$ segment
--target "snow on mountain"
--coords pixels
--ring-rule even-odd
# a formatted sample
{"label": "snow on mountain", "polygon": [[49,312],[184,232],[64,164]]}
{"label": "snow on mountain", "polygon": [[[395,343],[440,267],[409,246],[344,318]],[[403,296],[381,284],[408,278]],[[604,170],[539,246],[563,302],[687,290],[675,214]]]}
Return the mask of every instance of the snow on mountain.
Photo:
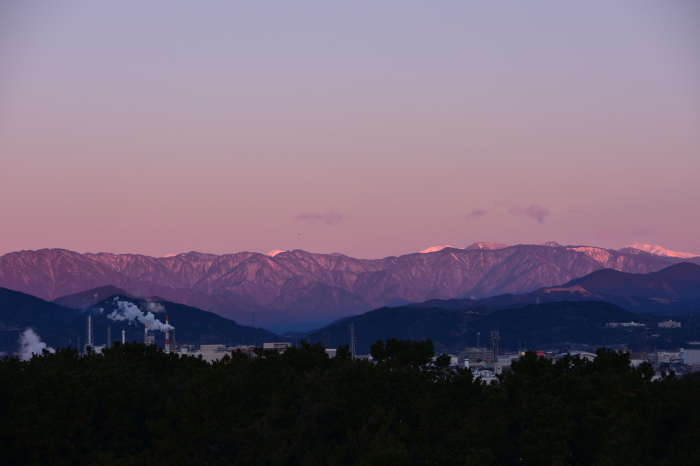
{"label": "snow on mountain", "polygon": [[270,251],[267,255],[271,257],[273,257],[285,251],[281,250],[272,250],[274,251]]}
{"label": "snow on mountain", "polygon": [[484,250],[494,250],[503,249],[511,246],[505,244],[492,242],[476,242],[463,249],[469,250],[473,250],[477,249]]}
{"label": "snow on mountain", "polygon": [[584,246],[582,247],[568,247],[567,249],[583,253],[590,257],[598,262],[603,263],[609,261],[612,255],[610,251],[602,248],[592,247],[588,247]]}
{"label": "snow on mountain", "polygon": [[449,245],[446,245],[442,246],[433,246],[423,250],[419,251],[421,253],[428,253],[437,252],[442,250],[446,248],[451,248],[453,247]]}
{"label": "snow on mountain", "polygon": [[459,249],[464,250],[494,250],[503,249],[511,246],[505,244],[492,242],[476,242],[464,248],[454,247],[450,245],[438,246],[434,246],[420,251],[420,253],[428,253],[437,252],[447,248]]}
{"label": "snow on mountain", "polygon": [[270,255],[248,252],[220,255],[192,252],[159,258],[132,254],[83,254],[59,249],[13,252],[0,257],[0,286],[50,300],[107,286],[118,287],[133,296],[161,298],[211,311],[246,324],[273,325],[280,319],[327,321],[392,304],[464,297],[483,297],[532,291],[541,287],[556,286],[603,268],[636,273],[649,273],[686,260],[700,265],[700,259],[658,255],[589,247],[544,247],[540,245],[523,245],[509,246],[497,243],[476,243],[464,249],[443,247],[429,254],[410,254],[373,260],[352,258],[341,254],[317,254],[296,250]]}
{"label": "snow on mountain", "polygon": [[699,255],[694,254],[690,253],[680,252],[669,250],[657,245],[652,245],[641,243],[635,243],[627,247],[636,249],[644,251],[655,255],[668,257],[687,258],[691,258],[700,257]]}

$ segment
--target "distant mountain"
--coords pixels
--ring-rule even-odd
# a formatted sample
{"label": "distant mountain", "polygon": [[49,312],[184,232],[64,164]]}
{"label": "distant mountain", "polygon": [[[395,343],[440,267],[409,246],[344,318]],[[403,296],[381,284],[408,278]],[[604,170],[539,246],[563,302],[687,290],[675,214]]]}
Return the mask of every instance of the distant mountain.
{"label": "distant mountain", "polygon": [[548,290],[561,290],[570,289],[583,293],[649,298],[661,300],[679,300],[700,299],[700,265],[689,263],[681,263],[656,272],[641,274],[622,272],[610,269],[603,269],[573,280],[557,288],[551,288]]}
{"label": "distant mountain", "polygon": [[53,302],[62,306],[77,309],[81,309],[89,307],[111,296],[120,295],[130,298],[136,298],[123,290],[114,286],[108,285],[78,293],[57,298]]}
{"label": "distant mountain", "polygon": [[356,259],[340,254],[315,254],[299,250],[279,252],[273,256],[248,252],[220,255],[193,252],[160,258],[129,254],[83,254],[57,249],[14,252],[0,257],[0,286],[34,295],[49,300],[87,291],[84,295],[65,299],[73,305],[106,285],[116,287],[133,297],[153,296],[214,312],[243,324],[277,329],[315,326],[384,306],[426,301],[431,299],[478,298],[531,291],[561,284],[603,268],[633,273],[646,273],[662,269],[685,260],[700,264],[700,258],[684,259],[651,254],[635,250],[630,253],[585,246],[562,246],[553,241],[544,244],[507,246],[494,243],[476,243],[465,249],[446,248],[432,253],[417,253],[374,260]]}
{"label": "distant mountain", "polygon": [[700,256],[695,254],[682,252],[673,251],[669,250],[657,245],[651,245],[640,243],[635,243],[627,247],[628,248],[640,250],[652,254],[661,256],[683,258],[687,259],[692,258],[700,257]]}
{"label": "distant mountain", "polygon": [[[32,328],[46,344],[54,348],[72,346],[77,348],[80,340],[81,350],[85,343],[87,315],[93,315],[95,345],[104,345],[107,341],[107,325],[111,326],[112,341],[121,340],[121,331],[125,329],[127,341],[143,341],[144,326],[140,324],[114,321],[106,317],[117,308],[119,302],[132,304],[138,307],[144,314],[149,311],[163,311],[155,314],[159,322],[164,322],[166,312],[170,317],[170,322],[175,328],[178,341],[184,343],[201,344],[244,344],[279,341],[281,337],[263,329],[243,326],[210,312],[174,303],[162,301],[156,306],[149,302],[119,295],[109,297],[85,309],[74,309],[58,305],[27,294],[6,289],[0,287],[0,353],[11,354],[17,351],[19,335],[27,328]],[[156,332],[156,342],[163,347],[165,335],[161,332]]]}
{"label": "distant mountain", "polygon": [[419,307],[432,307],[451,310],[460,309],[483,309],[491,311],[522,306],[528,304],[571,301],[603,301],[615,304],[627,310],[638,313],[649,313],[664,314],[693,309],[700,309],[700,265],[683,262],[655,272],[644,274],[620,272],[612,269],[602,269],[555,287],[544,287],[528,293],[506,294],[474,300],[468,299],[434,300],[409,305]]}
{"label": "distant mountain", "polygon": [[476,242],[464,248],[455,248],[449,245],[439,246],[433,246],[426,249],[420,251],[420,253],[428,253],[437,252],[447,248],[460,249],[470,250],[479,249],[493,250],[498,249],[502,249],[510,246],[503,244],[499,243],[485,242]]}
{"label": "distant mountain", "polygon": [[683,309],[691,309],[700,305],[700,266],[692,263],[680,263],[658,271],[645,274],[626,273],[610,269],[603,269],[573,280],[558,287],[545,288],[537,291],[538,295],[554,295],[558,299],[602,300],[615,303],[627,309],[642,312],[676,311]]}
{"label": "distant mountain", "polygon": [[509,247],[508,245],[500,243],[488,242],[476,242],[465,248],[467,250],[473,250],[477,249],[482,250],[490,250],[503,249]]}

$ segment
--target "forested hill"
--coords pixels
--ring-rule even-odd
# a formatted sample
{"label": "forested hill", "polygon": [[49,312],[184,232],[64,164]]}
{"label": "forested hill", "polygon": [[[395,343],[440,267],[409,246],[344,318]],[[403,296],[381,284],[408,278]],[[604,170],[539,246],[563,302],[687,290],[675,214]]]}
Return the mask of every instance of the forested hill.
{"label": "forested hill", "polygon": [[[126,341],[143,341],[144,325],[134,320],[115,320],[109,317],[114,312],[120,313],[119,306],[132,305],[144,316],[148,312],[154,312],[154,320],[163,323],[167,313],[175,330],[171,337],[182,343],[198,344],[202,343],[230,345],[243,344],[260,344],[264,342],[277,341],[282,337],[263,329],[244,326],[213,313],[180,304],[163,301],[156,303],[120,295],[112,296],[87,309],[71,309],[19,292],[0,288],[0,353],[15,354],[20,344],[21,334],[28,328],[32,328],[46,345],[55,348],[70,346],[76,348],[85,344],[87,316],[92,315],[94,341],[97,346],[107,344],[108,325],[111,327],[111,341],[120,341],[124,330]],[[162,346],[164,342],[164,332],[155,332],[156,342]]]}
{"label": "forested hill", "polygon": [[491,330],[500,330],[502,348],[516,349],[526,343],[532,348],[544,347],[548,348],[568,342],[575,342],[601,346],[622,343],[638,343],[629,339],[629,335],[611,332],[604,326],[608,322],[638,320],[638,316],[613,304],[595,301],[591,302],[558,302],[535,304],[494,311],[481,308],[454,310],[437,307],[438,303],[431,305],[413,305],[391,308],[383,308],[336,322],[308,335],[307,339],[312,342],[319,342],[330,347],[346,344],[350,342],[349,327],[353,323],[357,349],[360,354],[368,353],[370,345],[379,339],[393,338],[406,339],[431,339],[441,351],[456,353],[469,346],[476,346],[478,331],[483,338],[481,342],[485,344]]}
{"label": "forested hill", "polygon": [[304,345],[286,352],[249,361],[240,354],[209,365],[201,359],[164,353],[154,346],[118,345],[101,355],[79,356],[75,350],[65,349],[26,361],[7,359],[0,361],[0,448],[3,464],[361,464],[445,464],[449,465],[566,464],[675,465],[700,463],[697,425],[700,421],[700,376],[651,382],[651,366],[632,369],[627,355],[600,350],[594,362],[568,358],[553,363],[530,353],[491,386],[477,382],[468,371],[415,366],[410,359],[396,358],[390,363],[348,359],[346,349],[330,360],[320,345]]}

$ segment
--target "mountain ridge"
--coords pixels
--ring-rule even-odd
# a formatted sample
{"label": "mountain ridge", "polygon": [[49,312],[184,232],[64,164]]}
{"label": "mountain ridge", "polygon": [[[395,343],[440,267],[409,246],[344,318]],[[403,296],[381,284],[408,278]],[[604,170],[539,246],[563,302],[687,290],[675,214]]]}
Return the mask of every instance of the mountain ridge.
{"label": "mountain ridge", "polygon": [[700,258],[685,259],[642,253],[630,253],[587,246],[561,246],[552,241],[542,245],[519,245],[493,248],[479,247],[468,249],[447,248],[431,253],[415,253],[378,259],[357,259],[340,254],[320,254],[297,250],[280,252],[274,256],[248,252],[219,255],[193,252],[158,258],[138,254],[80,253],[59,249],[14,252],[0,256],[0,286],[34,295],[49,300],[105,286],[115,286],[134,296],[153,296],[207,310],[242,323],[269,327],[302,323],[312,318],[315,325],[389,305],[438,299],[483,297],[532,291],[545,286],[556,286],[600,269],[609,268],[626,272],[646,273],[660,270],[684,260],[700,265]]}

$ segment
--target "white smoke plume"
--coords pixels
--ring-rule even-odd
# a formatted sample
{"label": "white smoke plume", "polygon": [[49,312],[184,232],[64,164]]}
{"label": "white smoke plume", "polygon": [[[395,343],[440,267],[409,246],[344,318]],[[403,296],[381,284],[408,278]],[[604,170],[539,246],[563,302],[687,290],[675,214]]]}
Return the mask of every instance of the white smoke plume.
{"label": "white smoke plume", "polygon": [[[156,319],[153,313],[149,311],[145,314],[135,305],[130,302],[124,301],[119,301],[115,299],[118,309],[109,314],[107,318],[113,321],[122,321],[135,322],[137,321],[144,325],[149,330],[156,330],[160,331],[173,330],[173,326],[163,323]],[[162,305],[159,305],[162,309]]]}
{"label": "white smoke plume", "polygon": [[48,347],[46,343],[42,342],[38,334],[32,328],[28,328],[23,332],[21,333],[18,342],[20,346],[17,354],[21,361],[27,361],[32,358],[33,355],[41,355],[43,349],[47,349],[51,353],[55,353],[54,348]]}
{"label": "white smoke plume", "polygon": [[159,303],[152,302],[148,302],[147,305],[147,310],[148,310],[154,313],[164,313],[165,309],[163,305]]}

